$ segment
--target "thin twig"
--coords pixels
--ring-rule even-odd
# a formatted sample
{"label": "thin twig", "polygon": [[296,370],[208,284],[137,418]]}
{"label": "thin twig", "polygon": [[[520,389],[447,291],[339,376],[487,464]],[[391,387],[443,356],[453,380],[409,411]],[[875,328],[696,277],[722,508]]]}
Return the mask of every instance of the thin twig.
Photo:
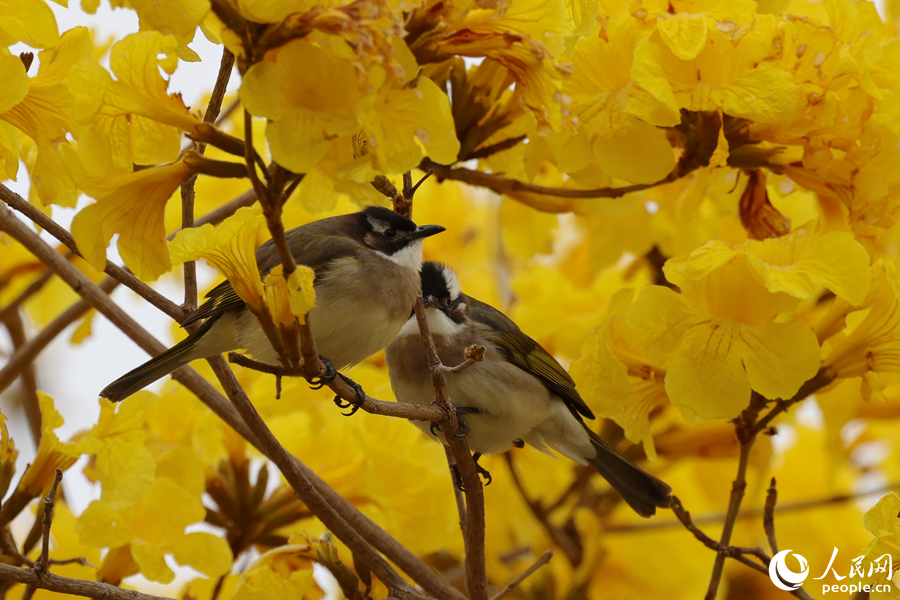
{"label": "thin twig", "polygon": [[57,490],[63,477],[63,473],[61,469],[57,468],[55,474],[54,482],[49,493],[44,500],[43,506],[42,533],[42,546],[40,558],[35,567],[45,572],[49,571],[49,558],[50,532],[52,524],[53,513]]}
{"label": "thin twig", "polygon": [[494,595],[490,600],[500,600],[505,596],[511,592],[534,572],[542,566],[550,561],[555,554],[550,550],[547,550],[531,565],[505,587]]}
{"label": "thin twig", "polygon": [[[776,508],[779,514],[790,512],[800,511],[832,504],[839,504],[876,495],[882,495],[888,492],[900,489],[900,482],[894,482],[885,486],[868,491],[841,494],[780,505]],[[682,527],[677,520],[656,520],[658,521],[646,523],[610,524],[603,529],[607,533],[624,533],[641,532]],[[724,522],[726,513],[718,513],[694,518],[693,523],[698,524],[712,524]],[[743,510],[738,515],[737,519],[754,519],[765,515],[765,509],[756,508]]]}
{"label": "thin twig", "polygon": [[743,433],[751,430],[757,416],[760,407],[754,397],[751,401],[751,406],[742,413],[737,426],[738,436],[740,443],[740,454],[737,474],[733,482],[727,511],[719,543],[719,549],[715,559],[709,585],[706,596],[706,600],[716,600],[719,586],[723,572],[726,555],[724,549],[730,545],[731,537],[746,487],[746,476],[750,455],[755,439],[755,434]]}
{"label": "thin twig", "polygon": [[778,546],[775,531],[774,518],[774,514],[777,502],[777,496],[776,479],[772,477],[767,493],[764,511],[763,523],[765,531],[771,551],[774,555],[778,553]]}
{"label": "thin twig", "polygon": [[456,374],[475,364],[475,363],[483,361],[486,350],[484,346],[473,345],[465,349],[465,360],[461,363],[453,367],[448,367],[444,365],[440,365],[440,370],[446,374]]}
{"label": "thin twig", "polygon": [[[30,363],[24,367],[20,374],[20,378],[24,395],[23,404],[35,447],[39,446],[41,435],[41,416],[39,398],[37,394],[37,382],[34,364]],[[24,324],[21,315],[17,310],[6,316],[4,322],[10,337],[14,354],[26,345],[28,341],[25,332]]]}
{"label": "thin twig", "polygon": [[751,433],[756,434],[766,429],[771,421],[782,413],[786,411],[792,406],[802,401],[820,389],[831,383],[835,379],[836,375],[826,368],[822,368],[813,378],[804,383],[795,395],[791,398],[787,400],[778,400],[775,405],[765,416],[755,423]]}
{"label": "thin twig", "polygon": [[[204,123],[213,123],[217,119],[234,64],[235,57],[228,48],[224,47],[217,79],[210,97],[203,119]],[[196,310],[198,303],[196,268],[196,261],[188,261],[183,264],[185,296],[183,307],[186,316]],[[182,208],[182,229],[194,227],[194,209],[196,173],[184,181],[181,186]],[[196,152],[202,156],[205,152],[206,144],[199,142],[196,146]]]}
{"label": "thin twig", "polygon": [[[767,576],[771,559],[760,547],[748,548],[729,546],[723,546],[697,527],[690,514],[683,506],[678,498],[673,495],[671,508],[681,524],[689,531],[702,543],[709,548],[717,552],[719,556],[731,558]],[[802,587],[791,591],[793,595],[803,600],[813,600],[810,596]],[[747,558],[747,554],[755,556],[762,564],[753,561]]]}
{"label": "thin twig", "polygon": [[436,176],[442,180],[447,179],[461,181],[468,184],[487,188],[499,194],[514,192],[521,192],[571,198],[617,198],[627,194],[648,189],[672,182],[678,178],[674,172],[665,178],[657,182],[649,184],[638,184],[616,188],[580,189],[561,188],[544,186],[528,183],[498,175],[461,167],[454,167],[438,164],[425,157],[421,162],[418,168],[424,171],[433,170]]}

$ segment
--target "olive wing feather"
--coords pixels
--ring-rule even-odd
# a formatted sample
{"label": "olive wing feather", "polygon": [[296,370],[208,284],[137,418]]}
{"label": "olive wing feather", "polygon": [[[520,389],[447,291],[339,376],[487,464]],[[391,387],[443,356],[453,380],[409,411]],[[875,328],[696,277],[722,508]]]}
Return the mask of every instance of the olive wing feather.
{"label": "olive wing feather", "polygon": [[575,382],[564,368],[536,341],[521,331],[515,323],[498,310],[484,303],[469,297],[472,319],[485,325],[494,333],[493,343],[510,363],[540,379],[550,390],[564,400],[572,411],[592,420],[595,416],[575,388]]}

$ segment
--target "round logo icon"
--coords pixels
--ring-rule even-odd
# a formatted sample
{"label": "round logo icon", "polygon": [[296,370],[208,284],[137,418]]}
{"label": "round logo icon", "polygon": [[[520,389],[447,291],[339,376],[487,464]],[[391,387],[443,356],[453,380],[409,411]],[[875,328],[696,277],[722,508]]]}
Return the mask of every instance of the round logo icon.
{"label": "round logo icon", "polygon": [[797,590],[809,575],[809,568],[807,560],[802,555],[794,554],[800,566],[800,572],[793,572],[786,564],[786,557],[791,554],[791,549],[779,551],[772,559],[769,566],[769,572],[770,578],[774,585],[783,590],[790,591]]}

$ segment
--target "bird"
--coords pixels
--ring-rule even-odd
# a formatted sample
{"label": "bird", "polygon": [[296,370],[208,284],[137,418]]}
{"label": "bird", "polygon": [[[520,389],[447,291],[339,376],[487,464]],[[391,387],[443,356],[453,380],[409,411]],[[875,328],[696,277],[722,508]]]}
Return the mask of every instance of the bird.
{"label": "bird", "polygon": [[[446,230],[440,225],[417,226],[412,220],[384,207],[369,206],[358,212],[321,219],[287,231],[284,236],[296,261],[313,269],[316,306],[308,314],[318,352],[325,361],[330,373],[321,379],[333,379],[338,370],[355,365],[384,348],[397,334],[406,321],[419,293],[423,240]],[[258,321],[238,296],[230,282],[225,280],[206,295],[206,301],[182,323],[183,327],[202,322],[199,327],[176,345],[109,384],[99,395],[116,403],[191,361],[243,348],[258,362],[280,365],[278,355],[266,337]],[[270,239],[256,250],[256,260],[262,278],[281,262],[273,243]],[[354,384],[358,396],[365,397],[360,388]]]}
{"label": "bird", "polygon": [[[485,347],[483,360],[471,364],[463,370],[446,375],[451,402],[460,416],[460,423],[479,472],[490,482],[490,474],[477,463],[481,455],[499,453],[528,444],[550,455],[555,451],[582,465],[589,464],[615,488],[629,506],[644,517],[652,516],[657,509],[670,506],[671,487],[627,460],[585,424],[584,419],[595,419],[594,415],[580,395],[567,371],[543,348],[500,311],[462,292],[457,274],[449,266],[428,260],[421,269],[422,292],[429,328],[442,363],[451,366],[462,364],[467,348],[474,345]],[[397,401],[429,404],[434,396],[433,384],[414,313],[387,348],[385,355],[392,387]],[[428,422],[412,421],[429,437],[446,444],[445,435]]]}

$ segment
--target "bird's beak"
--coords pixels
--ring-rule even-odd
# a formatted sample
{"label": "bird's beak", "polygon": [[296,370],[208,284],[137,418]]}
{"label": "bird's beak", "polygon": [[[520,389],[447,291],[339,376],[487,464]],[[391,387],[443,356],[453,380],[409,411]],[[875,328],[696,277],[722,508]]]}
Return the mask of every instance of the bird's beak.
{"label": "bird's beak", "polygon": [[436,306],[436,300],[434,296],[432,295],[428,295],[424,297],[423,302],[425,307],[427,308]]}
{"label": "bird's beak", "polygon": [[425,226],[420,226],[411,234],[411,240],[423,239],[445,231],[445,227],[438,225],[423,225]]}

